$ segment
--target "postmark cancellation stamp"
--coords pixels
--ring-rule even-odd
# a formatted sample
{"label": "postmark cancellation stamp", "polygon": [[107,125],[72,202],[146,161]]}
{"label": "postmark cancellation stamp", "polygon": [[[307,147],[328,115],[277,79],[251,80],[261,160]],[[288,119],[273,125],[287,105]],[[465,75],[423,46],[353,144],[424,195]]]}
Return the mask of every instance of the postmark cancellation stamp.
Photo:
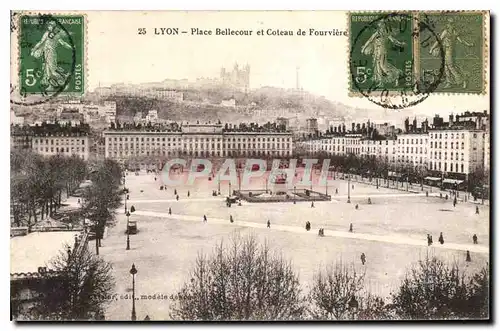
{"label": "postmark cancellation stamp", "polygon": [[75,96],[83,95],[85,91],[86,77],[85,70],[86,54],[85,45],[86,17],[82,14],[49,14],[23,13],[18,16],[18,77],[19,93],[21,100],[36,95],[38,102],[58,96],[70,95]]}

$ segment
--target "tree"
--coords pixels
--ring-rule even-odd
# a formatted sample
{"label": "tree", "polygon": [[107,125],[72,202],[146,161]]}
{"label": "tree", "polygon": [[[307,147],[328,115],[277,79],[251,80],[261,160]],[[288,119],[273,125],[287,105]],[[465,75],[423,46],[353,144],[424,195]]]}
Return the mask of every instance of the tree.
{"label": "tree", "polygon": [[96,254],[99,254],[99,247],[103,238],[104,231],[105,227],[113,222],[115,218],[115,210],[121,205],[121,197],[119,187],[122,176],[122,172],[120,166],[113,160],[106,159],[105,161],[97,165],[96,169],[89,174],[92,181],[92,185],[88,187],[84,193],[84,198],[85,204],[82,209],[85,216],[95,224],[96,240]]}
{"label": "tree", "polygon": [[112,297],[112,291],[114,287],[114,280],[111,274],[112,265],[92,254],[85,246],[80,252],[78,249],[71,252],[69,245],[49,265],[48,269],[53,270],[45,281],[48,286],[44,288],[42,300],[38,302],[26,312],[17,318],[21,319],[52,320],[95,320],[100,318],[103,314],[105,306]]}
{"label": "tree", "polygon": [[397,292],[392,295],[392,305],[396,313],[403,319],[451,319],[474,318],[484,318],[488,316],[488,300],[489,296],[488,275],[486,268],[471,277],[467,277],[456,263],[449,265],[436,258],[427,256],[425,260],[419,261],[417,265],[411,267]]}
{"label": "tree", "polygon": [[226,246],[221,242],[216,245],[213,255],[209,258],[202,254],[198,256],[195,266],[190,275],[190,280],[184,284],[176,296],[172,309],[171,318],[181,320],[277,320],[300,319],[304,312],[304,302],[301,296],[298,276],[294,273],[291,263],[285,260],[280,254],[272,254],[267,244],[258,244],[253,235],[243,238],[237,236],[233,237],[230,245]]}
{"label": "tree", "polygon": [[364,275],[357,272],[353,264],[349,266],[340,261],[334,265],[330,265],[324,270],[319,270],[314,277],[313,284],[308,296],[309,305],[309,313],[313,319],[330,320],[340,320],[351,319],[354,313],[349,311],[349,302],[354,298],[358,303],[362,298],[361,292],[364,286]]}

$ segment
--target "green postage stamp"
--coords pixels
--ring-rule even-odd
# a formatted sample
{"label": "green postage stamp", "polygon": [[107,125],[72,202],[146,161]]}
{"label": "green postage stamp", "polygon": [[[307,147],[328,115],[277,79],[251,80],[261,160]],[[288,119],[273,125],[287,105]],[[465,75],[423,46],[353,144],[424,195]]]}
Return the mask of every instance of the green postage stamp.
{"label": "green postage stamp", "polygon": [[350,94],[373,98],[376,94],[384,96],[399,94],[402,98],[401,102],[418,103],[431,93],[468,93],[483,94],[486,89],[486,75],[485,70],[487,58],[485,32],[485,12],[372,12],[350,13],[348,18],[350,35],[349,40]]}
{"label": "green postage stamp", "polygon": [[19,57],[19,89],[22,96],[39,94],[47,96],[68,95],[83,95],[85,91],[85,15],[54,15],[44,14],[36,15],[20,14],[19,21],[18,53]]}

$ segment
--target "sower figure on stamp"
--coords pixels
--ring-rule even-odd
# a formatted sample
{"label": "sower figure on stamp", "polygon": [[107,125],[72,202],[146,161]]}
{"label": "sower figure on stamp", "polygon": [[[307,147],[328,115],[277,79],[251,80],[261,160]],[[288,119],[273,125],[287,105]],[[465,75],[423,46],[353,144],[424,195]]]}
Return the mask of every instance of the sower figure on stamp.
{"label": "sower figure on stamp", "polygon": [[361,47],[361,52],[366,55],[371,55],[373,58],[373,80],[377,87],[389,83],[395,84],[393,86],[398,86],[399,79],[402,74],[401,70],[397,68],[389,62],[388,53],[389,49],[393,46],[401,47],[406,46],[404,42],[399,41],[394,37],[390,28],[384,21],[377,22],[376,30],[366,43]]}
{"label": "sower figure on stamp", "polygon": [[467,82],[455,61],[456,54],[455,53],[458,43],[462,44],[469,47],[473,47],[473,43],[470,43],[462,39],[459,33],[453,24],[454,22],[452,18],[449,18],[447,23],[440,35],[440,43],[436,40],[429,50],[430,54],[437,57],[440,53],[440,47],[442,47],[444,52],[444,75],[445,89],[454,85],[460,85],[465,89],[467,86]]}
{"label": "sower figure on stamp", "polygon": [[63,40],[63,30],[58,27],[55,22],[49,21],[47,24],[47,29],[44,33],[40,41],[35,45],[31,51],[32,56],[38,59],[42,57],[43,65],[43,74],[41,82],[41,85],[47,88],[47,89],[57,87],[64,86],[66,79],[70,73],[65,73],[65,70],[58,65],[57,47],[62,46],[70,50],[73,48],[70,44]]}

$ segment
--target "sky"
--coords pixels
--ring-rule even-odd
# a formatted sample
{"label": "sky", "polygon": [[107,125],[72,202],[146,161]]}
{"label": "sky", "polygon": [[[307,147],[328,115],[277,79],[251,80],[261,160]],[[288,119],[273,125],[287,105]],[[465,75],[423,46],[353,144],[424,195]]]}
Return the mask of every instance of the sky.
{"label": "sky", "polygon": [[[250,81],[251,88],[266,86],[292,88],[296,86],[296,68],[299,67],[300,86],[306,90],[352,107],[367,109],[379,109],[379,106],[362,97],[348,96],[348,55],[349,45],[347,36],[308,36],[258,36],[256,31],[263,29],[265,34],[268,29],[295,32],[299,29],[331,30],[346,31],[348,14],[344,11],[276,12],[187,12],[183,11],[169,12],[149,12],[91,11],[85,13],[87,18],[87,87],[89,91],[99,86],[108,86],[115,83],[131,83],[158,82],[168,78],[194,80],[199,77],[218,77],[222,66],[231,69],[236,62],[242,65],[249,64],[251,68]],[[433,95],[410,110],[433,114],[437,112],[460,112],[466,110],[480,110],[489,109],[489,97],[485,95]],[[253,30],[252,36],[190,35],[193,28],[215,33],[215,29]],[[176,28],[189,33],[176,35],[155,35],[162,28]],[[138,33],[143,27],[146,31],[145,36]]]}

